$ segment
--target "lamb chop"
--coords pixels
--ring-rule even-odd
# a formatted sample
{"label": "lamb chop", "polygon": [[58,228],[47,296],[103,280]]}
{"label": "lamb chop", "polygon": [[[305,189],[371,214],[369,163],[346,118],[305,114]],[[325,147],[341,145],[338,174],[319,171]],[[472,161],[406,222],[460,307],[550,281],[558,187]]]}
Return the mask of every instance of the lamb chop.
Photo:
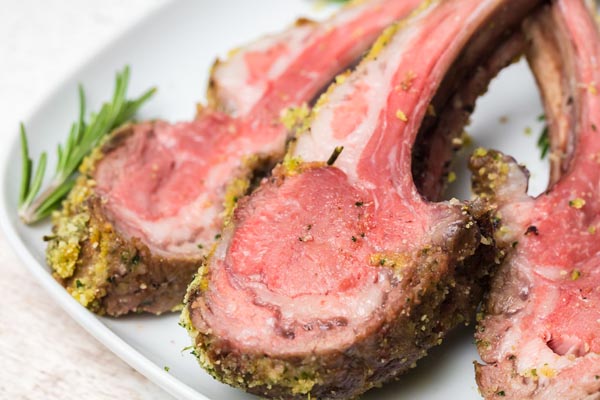
{"label": "lamb chop", "polygon": [[510,253],[496,275],[476,336],[479,351],[485,364],[476,366],[477,379],[481,392],[486,399],[600,399],[600,290],[596,281],[600,276],[600,242],[597,231],[600,226],[600,134],[600,100],[596,86],[600,81],[600,34],[593,15],[582,0],[556,0],[527,23],[528,35],[533,44],[527,55],[541,90],[549,123],[553,150],[551,186],[545,194],[533,199],[527,193],[528,173],[512,159],[497,152],[479,150],[472,160],[475,189],[497,207],[497,221],[500,227],[495,240]]}
{"label": "lamb chop", "polygon": [[[477,205],[455,201],[434,203],[426,201],[413,182],[411,171],[413,145],[418,133],[425,143],[443,143],[439,135],[454,135],[461,130],[475,100],[498,70],[507,65],[523,50],[524,42],[519,25],[542,1],[504,0],[449,0],[429,3],[419,14],[388,29],[353,73],[340,76],[318,102],[308,120],[308,128],[300,133],[283,161],[252,195],[241,200],[217,247],[188,290],[182,321],[191,335],[200,364],[217,379],[261,396],[284,399],[350,399],[401,374],[410,368],[455,325],[469,321],[479,303],[496,255],[489,232],[474,222],[479,212]],[[426,159],[424,165],[443,166],[450,153],[444,150],[438,160]],[[426,190],[428,197],[438,197],[441,184],[433,184]],[[435,168],[433,182],[442,178],[443,167]]]}
{"label": "lamb chop", "polygon": [[[200,110],[195,122],[171,124],[162,121],[148,122],[126,127],[115,133],[84,164],[82,177],[65,203],[63,212],[54,218],[54,231],[48,247],[48,260],[56,276],[76,299],[95,312],[114,316],[143,311],[159,314],[181,306],[186,288],[219,235],[224,221],[239,198],[249,189],[253,176],[283,157],[288,132],[298,117],[308,112],[306,105],[341,71],[356,62],[386,27],[415,8],[421,0],[371,0],[350,4],[323,24],[303,20],[284,32],[266,37],[235,51],[229,60],[215,64],[209,92],[209,107]],[[297,108],[284,114],[289,107]]]}

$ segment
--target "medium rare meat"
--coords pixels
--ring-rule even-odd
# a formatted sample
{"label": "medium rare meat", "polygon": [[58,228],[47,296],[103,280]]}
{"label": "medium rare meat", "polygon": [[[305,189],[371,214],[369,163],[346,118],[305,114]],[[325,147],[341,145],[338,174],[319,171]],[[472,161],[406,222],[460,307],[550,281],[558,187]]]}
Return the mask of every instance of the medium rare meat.
{"label": "medium rare meat", "polygon": [[[307,112],[306,104],[339,72],[356,61],[384,28],[416,7],[420,1],[371,0],[350,5],[322,24],[304,21],[280,34],[269,36],[235,52],[229,61],[215,65],[209,93],[209,107],[200,110],[196,120],[188,123],[171,124],[159,121],[130,126],[113,135],[84,165],[84,173],[65,204],[63,212],[54,218],[54,231],[48,249],[48,260],[56,276],[76,299],[93,311],[114,316],[143,311],[160,314],[181,304],[187,286],[221,231],[222,225],[237,201],[249,188],[253,174],[283,156],[287,135],[297,117]],[[298,107],[286,114],[285,109],[293,106]]]}
{"label": "medium rare meat", "polygon": [[484,365],[476,365],[477,379],[482,395],[488,399],[600,399],[600,291],[598,284],[600,277],[600,162],[600,101],[597,90],[600,79],[600,36],[592,14],[581,0],[554,0],[553,4],[527,23],[527,32],[533,45],[529,53],[529,60],[541,88],[555,153],[563,156],[554,158],[552,185],[546,193],[534,199],[526,195],[528,174],[510,158],[495,152],[478,151],[472,161],[475,186],[478,192],[497,207],[497,221],[501,226],[496,236],[498,243],[506,247],[509,254],[496,276],[477,333],[477,343]]}
{"label": "medium rare meat", "polygon": [[234,49],[226,62],[216,61],[211,76],[208,96],[209,107],[224,111],[233,116],[242,117],[266,110],[276,116],[285,108],[311,101],[318,91],[330,83],[335,74],[342,71],[358,60],[382,31],[393,22],[404,17],[418,7],[421,1],[415,0],[394,1],[390,0],[362,0],[352,2],[330,20],[323,23],[318,23],[301,18],[293,28],[278,34],[265,37],[241,49]]}
{"label": "medium rare meat", "polygon": [[[474,73],[481,68],[501,68],[521,50],[519,45],[494,46],[499,43],[519,43],[520,22],[540,1],[509,1],[451,0],[429,3],[418,15],[389,29],[353,73],[344,75],[319,100],[307,122],[309,128],[298,134],[285,159],[252,195],[241,201],[221,241],[188,290],[182,321],[192,336],[199,363],[218,380],[262,396],[285,399],[349,399],[406,371],[456,325],[470,320],[479,301],[496,254],[486,231],[481,232],[472,215],[478,213],[476,206],[456,201],[435,203],[424,200],[410,176],[413,144],[432,101],[440,105],[439,118],[458,108],[452,100],[473,98],[460,90],[464,85],[482,93],[481,78],[491,79],[494,72]],[[428,125],[440,134],[445,132],[434,121]],[[472,109],[474,103],[465,103],[465,109]]]}

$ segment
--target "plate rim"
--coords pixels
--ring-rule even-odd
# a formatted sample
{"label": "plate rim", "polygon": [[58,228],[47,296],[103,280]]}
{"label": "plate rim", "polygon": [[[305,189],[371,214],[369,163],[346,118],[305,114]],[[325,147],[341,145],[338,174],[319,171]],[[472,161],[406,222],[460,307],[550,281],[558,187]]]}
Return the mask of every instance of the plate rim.
{"label": "plate rim", "polygon": [[[89,334],[119,358],[146,378],[173,396],[179,399],[212,400],[167,372],[130,345],[102,322],[100,318],[82,306],[66,292],[62,286],[53,278],[47,268],[35,259],[16,229],[16,224],[21,223],[18,216],[9,211],[10,206],[7,200],[10,194],[7,189],[9,171],[14,168],[10,163],[10,156],[19,146],[18,129],[8,131],[7,144],[0,153],[0,226],[11,249],[43,288],[68,315]],[[66,87],[71,86],[75,77],[93,65],[94,61],[110,50],[124,37],[131,34],[141,26],[176,4],[174,0],[167,0],[165,4],[159,6],[137,21],[131,24],[92,54],[85,58],[61,79],[25,113],[24,122],[28,121],[35,117],[45,106],[57,98],[59,93]]]}

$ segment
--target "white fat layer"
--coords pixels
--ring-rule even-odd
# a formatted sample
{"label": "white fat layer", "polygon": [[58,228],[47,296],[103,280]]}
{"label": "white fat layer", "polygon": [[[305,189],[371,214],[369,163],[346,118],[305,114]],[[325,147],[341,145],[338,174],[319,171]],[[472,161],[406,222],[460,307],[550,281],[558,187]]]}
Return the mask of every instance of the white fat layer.
{"label": "white fat layer", "polygon": [[523,376],[532,376],[532,371],[535,370],[533,373],[541,382],[545,382],[561,369],[571,366],[572,362],[567,357],[559,356],[550,349],[543,338],[537,336],[520,347],[516,364],[518,373]]}
{"label": "white fat layer", "polygon": [[[327,21],[319,24],[305,24],[295,25],[280,33],[266,36],[234,52],[228,60],[216,68],[213,75],[219,88],[221,100],[233,115],[242,116],[247,115],[265,94],[270,82],[283,75],[305,50],[319,41],[323,34],[349,23],[361,16],[366,10],[385,5],[388,0],[371,0],[357,5],[344,8]],[[255,82],[249,82],[249,76],[246,55],[253,52],[264,52],[283,44],[287,49],[270,66],[268,70],[261,72],[261,77]]]}
{"label": "white fat layer", "polygon": [[[272,349],[275,341],[281,339],[273,336],[273,331],[276,321],[273,317],[263,319],[259,312],[242,320],[236,317],[242,310],[238,310],[239,304],[262,304],[261,311],[270,315],[275,308],[281,312],[279,327],[284,329],[286,323],[315,323],[316,316],[323,321],[344,318],[347,322],[347,326],[335,328],[320,334],[320,329],[315,325],[311,341],[314,345],[314,351],[318,352],[338,349],[346,344],[351,344],[362,331],[377,323],[383,318],[384,309],[402,297],[403,290],[398,287],[392,287],[390,270],[381,269],[365,284],[348,292],[325,295],[300,295],[293,298],[273,292],[256,278],[254,282],[242,282],[233,277],[226,279],[234,288],[240,299],[228,302],[218,291],[213,295],[219,297],[211,302],[224,305],[223,311],[228,317],[228,322],[223,322],[223,315],[215,317],[210,324],[216,328],[221,324],[234,341],[247,348]],[[225,260],[232,231],[232,226],[223,231],[223,238],[214,252],[212,265],[213,271],[213,279],[222,279],[222,274],[231,274],[225,271]],[[306,350],[303,340],[290,341],[284,338],[286,351],[292,354],[296,351],[301,352]],[[247,319],[257,319],[251,323]],[[313,310],[320,310],[317,315]],[[228,295],[234,292],[227,290]]]}
{"label": "white fat layer", "polygon": [[[336,147],[344,146],[343,152],[335,163],[336,167],[344,171],[348,176],[350,181],[358,181],[357,162],[361,157],[365,146],[374,134],[374,130],[377,126],[380,115],[384,109],[391,90],[394,90],[392,82],[403,57],[404,44],[408,43],[419,35],[420,29],[412,25],[407,29],[400,31],[381,53],[377,59],[371,62],[361,64],[355,72],[343,83],[337,86],[333,92],[329,94],[327,102],[318,112],[312,124],[310,131],[300,135],[294,150],[294,155],[299,157],[304,161],[326,161]],[[333,135],[336,130],[334,126],[334,116],[339,106],[343,106],[350,95],[359,90],[367,100],[368,106],[366,115],[355,129],[346,138],[336,139]]]}
{"label": "white fat layer", "polygon": [[117,221],[119,226],[125,226],[129,229],[119,229],[123,232],[129,232],[130,236],[136,236],[143,237],[145,242],[156,254],[171,255],[198,254],[198,244],[205,246],[212,243],[215,233],[220,228],[214,226],[214,222],[219,220],[219,216],[222,211],[222,205],[211,203],[205,194],[193,202],[182,207],[177,214],[167,218],[163,218],[153,221],[142,219],[135,213],[126,208],[114,207],[113,213],[120,215]]}
{"label": "white fat layer", "polygon": [[372,315],[377,308],[383,303],[384,294],[390,290],[390,284],[389,277],[381,271],[379,278],[360,288],[360,293],[354,290],[341,295],[337,293],[333,295],[299,295],[292,299],[288,296],[275,293],[268,288],[263,283],[255,282],[248,282],[245,286],[252,289],[256,294],[257,300],[262,303],[274,305],[280,309],[282,320],[303,322],[307,323],[315,318],[314,310],[319,310],[318,317],[323,320],[338,318],[345,318],[352,324],[359,325]]}
{"label": "white fat layer", "polygon": [[[217,329],[226,329],[221,333],[244,348],[257,349],[267,352],[275,348],[291,354],[306,351],[306,343],[302,340],[289,340],[274,334],[274,329],[289,330],[294,331],[296,335],[310,335],[314,352],[334,350],[351,345],[358,335],[380,322],[390,301],[398,301],[399,294],[390,295],[392,288],[389,274],[383,270],[377,273],[377,277],[359,288],[341,294],[321,295],[302,295],[292,298],[276,294],[260,283],[236,283],[239,299],[235,301],[223,301],[222,294],[212,300],[213,308],[216,304],[223,305],[222,309],[216,308],[220,316],[216,316],[210,324]],[[347,325],[325,328],[321,325],[336,320],[344,319]],[[260,304],[254,315],[247,315],[248,311],[242,304]],[[280,318],[270,317],[275,309],[281,312]],[[223,264],[219,263],[219,271],[213,271],[213,275],[220,275]],[[310,330],[304,330],[310,324]],[[313,310],[320,310],[317,315]],[[225,315],[227,322],[223,322]]]}
{"label": "white fat layer", "polygon": [[[548,346],[545,338],[537,336],[528,341],[519,343],[519,348],[517,352],[515,348],[511,354],[519,354],[516,363],[516,372],[522,376],[532,378],[534,375],[541,385],[545,385],[551,382],[551,379],[558,375],[561,371],[569,369],[576,369],[578,364],[584,365],[590,362],[597,365],[600,355],[591,352],[579,357],[569,354],[562,356],[557,354]],[[574,338],[574,346],[584,346],[577,342],[578,338]]]}
{"label": "white fat layer", "polygon": [[[279,34],[267,36],[249,45],[242,50],[234,53],[228,61],[217,68],[214,73],[220,95],[220,100],[224,102],[227,108],[233,115],[242,116],[247,115],[262,98],[269,86],[269,82],[275,79],[283,73],[307,47],[307,41],[315,29],[314,25],[303,25],[294,27]],[[246,57],[249,53],[264,52],[281,45],[285,45],[285,50],[270,66],[267,71],[261,71],[261,77],[254,82],[250,82],[249,74]]]}
{"label": "white fat layer", "polygon": [[[324,106],[317,112],[309,131],[300,135],[293,153],[304,161],[326,161],[336,147],[344,146],[343,152],[337,160],[335,166],[346,173],[351,181],[359,181],[357,169],[358,162],[363,156],[375,157],[376,151],[369,155],[364,154],[365,147],[374,136],[380,117],[386,110],[388,100],[393,91],[397,89],[393,83],[396,75],[403,67],[404,57],[414,57],[413,48],[429,27],[426,17],[435,11],[437,6],[432,6],[420,13],[396,33],[391,40],[372,62],[363,62],[351,76],[332,91]],[[338,108],[343,107],[349,96],[357,90],[361,91],[368,104],[367,113],[354,130],[344,139],[335,139],[334,117]],[[405,134],[403,139],[390,149],[385,149],[392,170],[399,165],[399,160],[410,156],[412,136]],[[481,2],[464,21],[466,31],[474,29],[478,22],[494,8],[497,2],[491,0]],[[445,73],[445,68],[437,68],[428,79],[433,90],[425,90],[424,93],[432,93],[441,79],[440,74]],[[417,110],[425,110],[430,100],[427,96],[421,96],[415,108]],[[443,60],[440,65],[449,64],[453,59],[451,49],[440,55]],[[421,121],[410,120],[404,132],[414,132]],[[460,20],[460,15],[455,15],[455,24]],[[408,115],[415,110],[402,110]],[[461,4],[455,7],[460,10]]]}

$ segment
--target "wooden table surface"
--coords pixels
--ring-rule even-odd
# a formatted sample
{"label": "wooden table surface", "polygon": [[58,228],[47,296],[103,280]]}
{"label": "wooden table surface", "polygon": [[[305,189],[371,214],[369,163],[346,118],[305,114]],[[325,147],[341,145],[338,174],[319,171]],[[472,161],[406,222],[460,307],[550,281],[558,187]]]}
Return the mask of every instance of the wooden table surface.
{"label": "wooden table surface", "polygon": [[[33,279],[8,245],[4,236],[0,232],[0,399],[79,399],[172,399],[169,395],[128,366],[88,334],[65,314]],[[52,89],[92,55],[134,23],[167,1],[165,0],[58,0],[50,1],[28,0],[0,0],[0,137],[4,143],[16,132],[19,120],[25,118]]]}

